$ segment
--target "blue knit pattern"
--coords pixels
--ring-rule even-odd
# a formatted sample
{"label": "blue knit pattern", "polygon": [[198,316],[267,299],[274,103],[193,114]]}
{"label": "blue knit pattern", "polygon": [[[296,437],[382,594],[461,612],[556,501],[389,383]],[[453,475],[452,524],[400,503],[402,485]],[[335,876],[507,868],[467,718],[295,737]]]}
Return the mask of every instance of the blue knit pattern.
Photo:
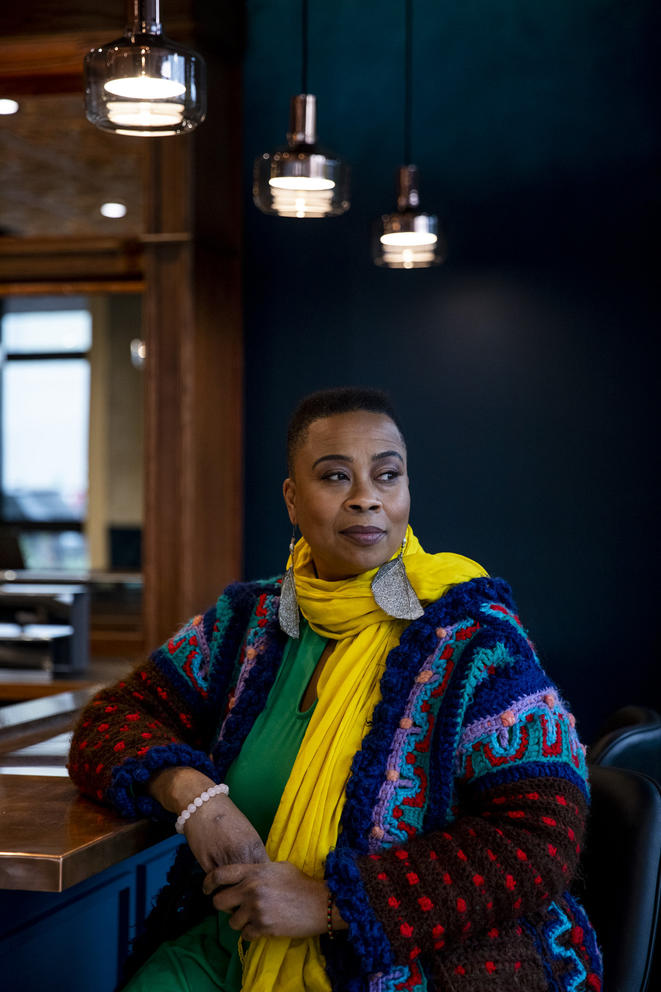
{"label": "blue knit pattern", "polygon": [[385,779],[381,785],[376,803],[372,812],[369,847],[370,852],[406,842],[408,838],[422,831],[430,793],[429,787],[431,746],[438,706],[474,626],[471,621],[435,630],[437,641],[430,655],[425,657],[415,677],[403,710],[400,703],[400,718],[386,762]]}
{"label": "blue knit pattern", "polygon": [[168,767],[186,766],[194,768],[213,778],[215,773],[214,768],[207,755],[182,743],[165,746],[152,747],[143,758],[127,760],[113,770],[112,783],[107,792],[108,799],[117,809],[121,815],[132,818],[143,816],[174,823],[175,818],[143,790],[146,783],[157,772]]}
{"label": "blue knit pattern", "polygon": [[494,714],[468,725],[462,734],[456,755],[454,773],[458,779],[466,781],[478,778],[506,765],[513,766],[540,762],[562,767],[568,764],[573,765],[580,778],[586,781],[587,773],[584,752],[578,740],[571,715],[562,704],[551,687],[547,686],[538,693],[522,696],[512,702],[511,706]]}
{"label": "blue knit pattern", "polygon": [[426,977],[420,968],[415,965],[411,967],[396,967],[386,974],[379,974],[370,977],[367,987],[370,992],[408,992],[413,988],[421,992],[426,992],[430,987]]}
{"label": "blue knit pattern", "polygon": [[481,778],[475,779],[471,782],[471,790],[478,794],[485,789],[489,789],[526,778],[542,777],[561,778],[570,782],[582,792],[585,797],[589,800],[589,786],[584,777],[568,765],[554,764],[547,762],[528,761],[524,763],[518,763],[514,765],[507,765]]}
{"label": "blue knit pattern", "polygon": [[248,624],[243,627],[244,637],[236,657],[224,716],[213,748],[212,757],[219,777],[223,776],[238,754],[255,720],[264,707],[269,693],[274,683],[284,652],[286,637],[279,627],[278,614],[280,583],[271,583],[253,584],[253,612]]}
{"label": "blue knit pattern", "polygon": [[348,931],[349,943],[360,958],[361,969],[369,973],[388,971],[394,964],[393,954],[385,932],[374,912],[363,888],[360,874],[355,859],[350,852],[342,850],[339,844],[337,848],[329,853],[326,864],[326,872],[328,883],[341,916],[348,922]]}
{"label": "blue knit pattern", "polygon": [[563,912],[557,902],[551,902],[547,911],[548,920],[543,929],[543,934],[547,941],[551,959],[563,958],[568,966],[564,972],[563,992],[576,992],[585,980],[586,976],[586,971],[576,952],[560,938],[570,936],[573,924],[567,914]]}
{"label": "blue knit pattern", "polygon": [[581,928],[583,937],[583,942],[589,957],[591,971],[597,974],[601,974],[603,969],[603,964],[601,952],[598,946],[595,933],[591,925],[587,915],[583,907],[574,897],[571,893],[565,893],[564,899],[572,915],[576,925]]}

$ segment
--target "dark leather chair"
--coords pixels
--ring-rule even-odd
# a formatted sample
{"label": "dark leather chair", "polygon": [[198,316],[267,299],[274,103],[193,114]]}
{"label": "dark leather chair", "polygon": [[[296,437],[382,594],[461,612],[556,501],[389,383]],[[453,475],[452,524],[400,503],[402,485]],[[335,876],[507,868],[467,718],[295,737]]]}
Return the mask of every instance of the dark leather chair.
{"label": "dark leather chair", "polygon": [[658,981],[654,952],[661,899],[661,786],[651,778],[630,770],[611,767],[591,766],[590,771],[592,802],[581,865],[581,897],[595,927],[604,958],[604,992],[657,992],[660,987],[651,983]]}
{"label": "dark leather chair", "polygon": [[625,768],[643,773],[661,782],[661,715],[651,708],[638,706],[626,706],[615,712],[606,723],[597,739],[589,748],[588,757],[589,764]]}

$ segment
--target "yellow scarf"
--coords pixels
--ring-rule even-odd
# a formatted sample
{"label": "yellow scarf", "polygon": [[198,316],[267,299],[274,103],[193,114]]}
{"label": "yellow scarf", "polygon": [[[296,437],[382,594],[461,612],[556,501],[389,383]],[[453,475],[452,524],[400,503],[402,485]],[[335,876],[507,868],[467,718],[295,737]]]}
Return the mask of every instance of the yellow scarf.
{"label": "yellow scarf", "polygon": [[[315,632],[337,642],[325,665],[317,687],[318,700],[287,783],[266,842],[266,849],[271,861],[290,861],[311,877],[323,880],[325,856],[335,846],[352,758],[359,749],[374,708],[380,698],[380,682],[389,652],[396,646],[409,621],[392,619],[374,602],[370,587],[376,568],[346,580],[328,581],[316,578],[309,544],[301,537],[294,551],[296,593],[301,612]],[[251,943],[244,964],[242,989],[246,992],[298,992],[302,989],[331,992],[318,937],[310,938],[264,937]],[[426,554],[409,526],[404,554],[407,575],[423,606],[437,600],[453,585],[487,574],[476,562],[456,554]]]}

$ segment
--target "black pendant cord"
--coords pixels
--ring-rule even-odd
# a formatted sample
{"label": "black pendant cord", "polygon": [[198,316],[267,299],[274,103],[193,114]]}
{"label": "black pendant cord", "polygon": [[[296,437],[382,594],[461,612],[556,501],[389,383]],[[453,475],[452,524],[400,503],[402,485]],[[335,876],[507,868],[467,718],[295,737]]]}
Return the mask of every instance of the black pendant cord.
{"label": "black pendant cord", "polygon": [[403,164],[407,165],[411,164],[412,99],[412,54],[413,0],[405,0],[405,27],[404,106],[404,160]]}
{"label": "black pendant cord", "polygon": [[301,93],[308,93],[308,79],[308,0],[302,0],[302,13],[301,17],[302,39],[302,58],[301,62],[302,76]]}

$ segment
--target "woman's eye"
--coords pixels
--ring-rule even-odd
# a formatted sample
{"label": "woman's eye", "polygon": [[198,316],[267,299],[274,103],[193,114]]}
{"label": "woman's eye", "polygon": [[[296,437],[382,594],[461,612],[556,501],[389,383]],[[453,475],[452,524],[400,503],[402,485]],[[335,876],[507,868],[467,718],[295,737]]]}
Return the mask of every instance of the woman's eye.
{"label": "woman's eye", "polygon": [[400,477],[401,473],[398,469],[390,469],[386,470],[379,474],[378,479],[381,481],[392,481]]}
{"label": "woman's eye", "polygon": [[326,481],[342,481],[347,480],[348,476],[346,472],[342,470],[338,470],[336,471],[327,473],[322,477]]}

